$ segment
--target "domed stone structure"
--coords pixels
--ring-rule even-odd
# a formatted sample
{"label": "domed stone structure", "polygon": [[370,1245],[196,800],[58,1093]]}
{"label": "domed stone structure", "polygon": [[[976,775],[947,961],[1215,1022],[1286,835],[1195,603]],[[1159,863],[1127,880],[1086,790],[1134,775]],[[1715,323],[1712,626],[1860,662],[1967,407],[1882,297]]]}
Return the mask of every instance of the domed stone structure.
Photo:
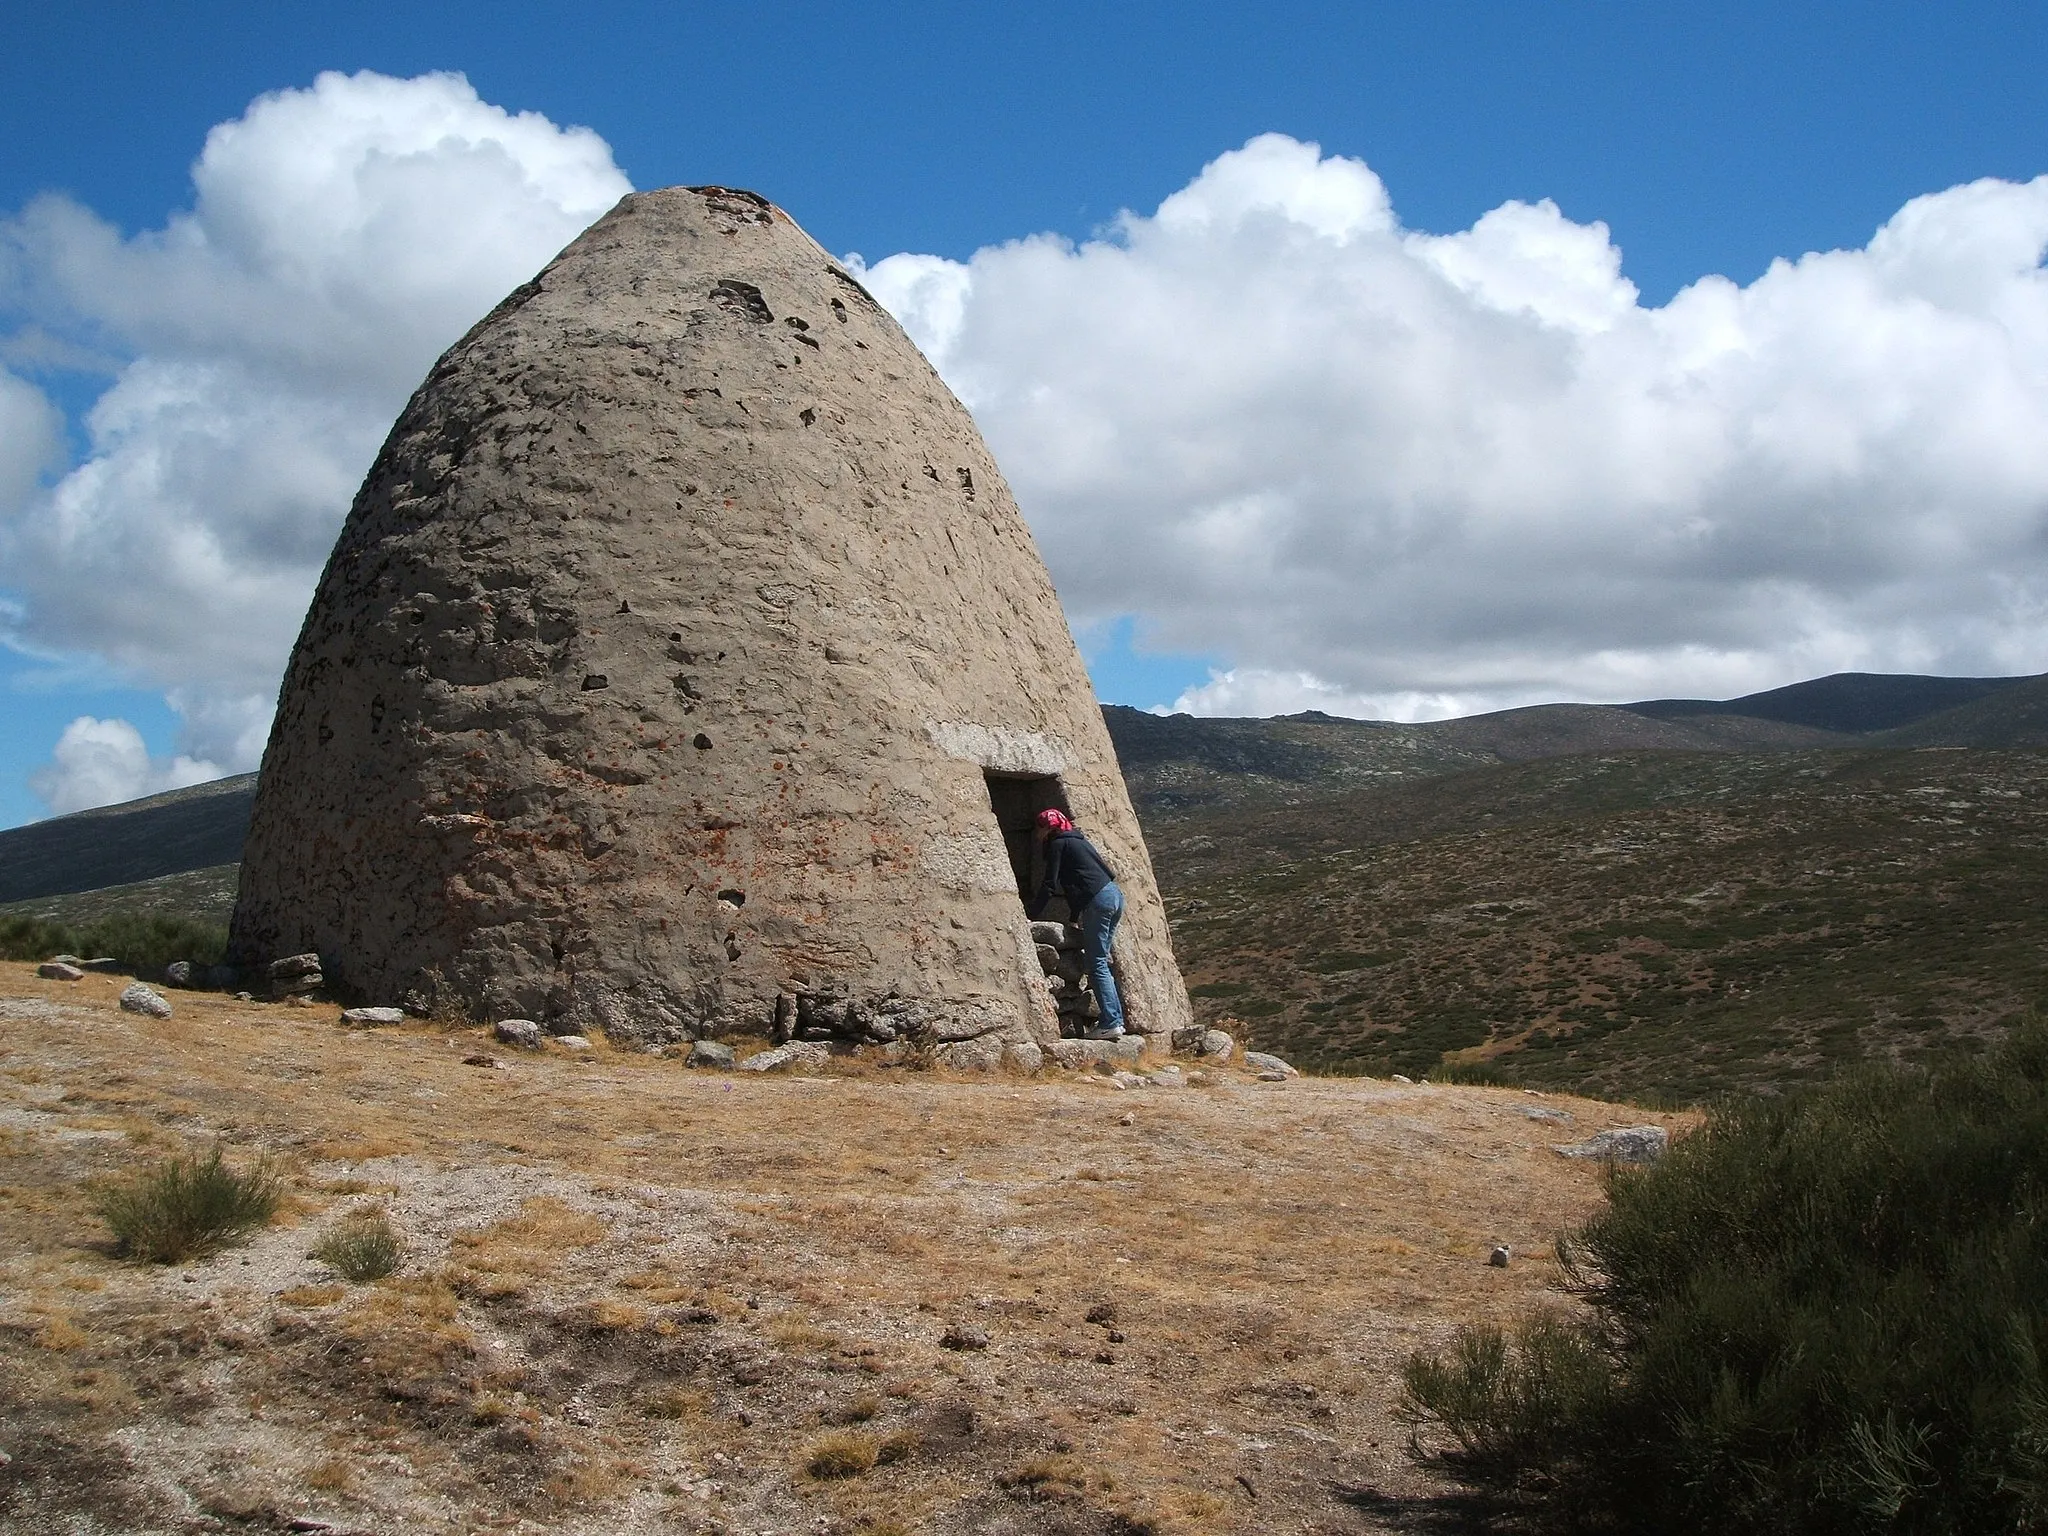
{"label": "domed stone structure", "polygon": [[1190,1023],[1150,864],[1088,679],[1029,532],[970,418],[890,316],[783,213],[753,194],[708,186],[630,195],[449,350],[405,408],[351,509],[291,657],[261,775],[232,934],[241,964],[316,951],[329,988],[360,1001],[431,1000],[649,1043],[734,1032],[928,1042],[965,1060],[992,1060],[998,1043],[1051,1042],[1057,1015],[1019,894],[1034,876],[1028,826],[1038,808],[1065,806],[1116,870],[1129,901],[1115,956],[1131,1026],[1155,1036]]}

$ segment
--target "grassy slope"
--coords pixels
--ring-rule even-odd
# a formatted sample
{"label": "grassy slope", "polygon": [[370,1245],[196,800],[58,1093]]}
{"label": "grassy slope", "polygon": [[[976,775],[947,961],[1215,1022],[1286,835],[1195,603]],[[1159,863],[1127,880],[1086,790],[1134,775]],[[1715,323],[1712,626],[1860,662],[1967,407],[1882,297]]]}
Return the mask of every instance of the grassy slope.
{"label": "grassy slope", "polygon": [[2048,878],[2048,755],[2033,752],[1865,751],[1772,754],[1631,754],[1508,765],[1271,811],[1175,818],[1153,845],[1183,965],[1205,1019],[1239,1018],[1258,1041],[1323,1069],[1423,1072],[1447,1052],[1492,1058],[1519,1081],[1591,1092],[1690,1097],[1819,1077],[1842,1059],[1874,1053],[1909,1055],[1980,1032],[2039,999],[2048,980],[2037,913]]}
{"label": "grassy slope", "polygon": [[121,885],[30,899],[0,905],[0,918],[19,915],[42,918],[71,927],[87,926],[118,914],[155,914],[226,926],[231,915],[237,888],[239,863],[226,863]]}

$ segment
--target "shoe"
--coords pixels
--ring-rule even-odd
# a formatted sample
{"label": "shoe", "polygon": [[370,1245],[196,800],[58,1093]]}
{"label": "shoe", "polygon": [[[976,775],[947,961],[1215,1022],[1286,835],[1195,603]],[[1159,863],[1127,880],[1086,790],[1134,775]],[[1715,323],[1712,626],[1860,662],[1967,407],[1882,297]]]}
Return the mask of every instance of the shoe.
{"label": "shoe", "polygon": [[1085,1030],[1080,1038],[1093,1041],[1112,1041],[1124,1038],[1125,1031],[1120,1027],[1107,1029],[1097,1026]]}

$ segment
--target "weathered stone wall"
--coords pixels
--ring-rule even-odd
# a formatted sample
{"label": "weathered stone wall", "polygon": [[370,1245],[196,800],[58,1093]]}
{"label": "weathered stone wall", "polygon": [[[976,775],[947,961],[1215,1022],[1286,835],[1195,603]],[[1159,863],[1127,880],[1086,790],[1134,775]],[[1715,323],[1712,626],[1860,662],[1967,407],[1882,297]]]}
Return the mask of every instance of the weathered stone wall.
{"label": "weathered stone wall", "polygon": [[361,1002],[432,999],[645,1041],[790,1027],[800,1012],[935,1039],[1053,1039],[1057,1023],[983,779],[984,770],[1059,776],[1075,817],[1117,869],[1128,903],[1117,954],[1133,1028],[1156,1035],[1190,1022],[1151,868],[1089,682],[1030,536],[972,421],[893,320],[782,212],[745,192],[679,188],[630,196],[444,355],[402,414],[351,510],[292,655],[261,776],[232,934],[242,964],[317,951],[328,987]]}

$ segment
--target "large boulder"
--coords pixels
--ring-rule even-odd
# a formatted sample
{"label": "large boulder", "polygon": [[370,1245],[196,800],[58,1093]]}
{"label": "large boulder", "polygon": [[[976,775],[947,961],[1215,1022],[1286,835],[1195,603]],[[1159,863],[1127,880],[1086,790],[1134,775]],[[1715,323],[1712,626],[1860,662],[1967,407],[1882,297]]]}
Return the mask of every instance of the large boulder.
{"label": "large boulder", "polygon": [[238,964],[317,951],[329,990],[347,998],[431,998],[477,1017],[521,1016],[641,1044],[732,1033],[795,1037],[797,999],[829,1000],[839,1019],[813,1028],[837,1041],[866,1019],[913,1041],[1050,1042],[1058,1024],[1019,895],[1036,879],[1030,822],[1043,807],[1065,806],[1117,871],[1127,902],[1116,958],[1130,1027],[1161,1034],[1190,1022],[1152,871],[1091,686],[1030,534],[972,421],[888,313],[786,215],[751,193],[682,187],[628,197],[446,353],[406,407],[350,510],[289,663],[257,793],[232,932]]}
{"label": "large boulder", "polygon": [[516,1018],[499,1020],[493,1026],[493,1036],[501,1044],[524,1050],[540,1050],[544,1043],[544,1032],[536,1021]]}
{"label": "large boulder", "polygon": [[755,1053],[738,1063],[737,1070],[760,1073],[799,1069],[810,1070],[824,1067],[830,1062],[830,1052],[825,1046],[809,1042],[792,1042]]}
{"label": "large boulder", "polygon": [[160,1019],[173,1017],[173,1008],[162,995],[146,984],[135,982],[126,987],[119,996],[118,1005],[122,1010]]}
{"label": "large boulder", "polygon": [[1669,1132],[1663,1127],[1655,1124],[1604,1130],[1578,1143],[1553,1147],[1558,1154],[1570,1158],[1595,1159],[1628,1164],[1644,1164],[1656,1161],[1669,1147]]}

